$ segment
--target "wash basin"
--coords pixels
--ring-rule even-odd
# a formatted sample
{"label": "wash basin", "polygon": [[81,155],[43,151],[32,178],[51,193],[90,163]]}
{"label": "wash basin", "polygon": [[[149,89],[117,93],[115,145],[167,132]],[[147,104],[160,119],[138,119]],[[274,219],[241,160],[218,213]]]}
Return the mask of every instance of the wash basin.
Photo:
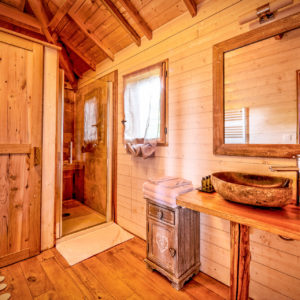
{"label": "wash basin", "polygon": [[216,172],[218,173],[213,173],[211,177],[214,188],[224,199],[240,203],[251,205],[267,207],[281,207],[289,204],[292,200],[292,180],[287,178],[281,177],[266,176],[234,172]]}

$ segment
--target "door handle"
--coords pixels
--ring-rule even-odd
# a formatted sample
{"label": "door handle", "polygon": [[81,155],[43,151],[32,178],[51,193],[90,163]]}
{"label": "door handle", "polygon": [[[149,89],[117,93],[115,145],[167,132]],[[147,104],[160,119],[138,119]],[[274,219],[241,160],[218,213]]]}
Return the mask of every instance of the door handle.
{"label": "door handle", "polygon": [[176,250],[173,248],[169,248],[169,250],[171,257],[174,257],[176,254]]}
{"label": "door handle", "polygon": [[34,157],[34,166],[37,166],[41,164],[41,148],[39,147],[33,147]]}

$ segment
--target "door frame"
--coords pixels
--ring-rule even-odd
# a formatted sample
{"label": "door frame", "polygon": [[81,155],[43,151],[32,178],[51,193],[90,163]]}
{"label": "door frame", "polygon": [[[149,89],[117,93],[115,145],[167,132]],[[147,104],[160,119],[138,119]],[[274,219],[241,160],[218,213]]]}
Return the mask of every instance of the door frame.
{"label": "door frame", "polygon": [[[95,78],[95,80],[103,80],[108,82],[112,82],[113,87],[112,90],[112,109],[112,122],[108,122],[112,124],[112,130],[108,129],[112,134],[111,143],[111,147],[112,157],[109,168],[111,171],[111,221],[117,222],[117,156],[118,134],[118,70],[116,70],[111,72],[104,76]],[[60,176],[58,176],[57,172],[63,172],[63,160],[60,159],[61,151],[61,135],[57,133],[56,142],[56,177],[55,181],[56,188],[55,203],[55,207],[54,230],[55,234],[54,245],[56,244],[56,240],[62,237],[61,231],[57,232],[61,226],[61,215],[62,211],[61,206],[63,200],[62,197],[62,192],[63,188],[62,181],[60,181]],[[63,132],[63,116],[58,114],[57,115],[57,132]],[[64,101],[63,96],[63,91],[61,92],[62,98],[62,102]],[[65,88],[63,84],[61,88]],[[63,113],[59,109],[58,112]],[[61,103],[59,104],[63,107]]]}

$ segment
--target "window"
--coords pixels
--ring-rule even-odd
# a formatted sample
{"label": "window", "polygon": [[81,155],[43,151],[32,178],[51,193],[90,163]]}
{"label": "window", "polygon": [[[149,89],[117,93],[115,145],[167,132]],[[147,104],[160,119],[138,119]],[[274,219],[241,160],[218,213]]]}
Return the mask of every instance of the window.
{"label": "window", "polygon": [[123,123],[125,127],[124,130],[124,141],[132,143],[144,143],[147,141],[156,141],[160,144],[165,144],[167,131],[166,124],[167,94],[167,68],[168,62],[167,60],[146,68],[124,76],[123,78],[124,88],[124,118]]}
{"label": "window", "polygon": [[96,89],[89,93],[84,96],[84,134],[83,139],[84,137],[84,142],[82,148],[82,152],[89,152],[94,151],[99,141],[99,126],[100,122],[99,115],[99,91],[100,90]]}

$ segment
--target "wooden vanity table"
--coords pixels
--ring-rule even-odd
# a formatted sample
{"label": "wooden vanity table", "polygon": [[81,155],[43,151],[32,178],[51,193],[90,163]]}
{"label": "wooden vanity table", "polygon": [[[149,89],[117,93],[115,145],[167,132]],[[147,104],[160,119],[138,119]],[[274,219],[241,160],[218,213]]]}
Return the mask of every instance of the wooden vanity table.
{"label": "wooden vanity table", "polygon": [[196,211],[222,218],[230,221],[231,247],[230,253],[231,259],[230,284],[230,300],[236,299],[243,300],[248,299],[250,276],[249,267],[250,269],[250,256],[249,227],[251,227],[279,235],[285,238],[300,240],[300,207],[291,204],[280,209],[266,208],[262,208],[235,203],[224,200],[218,193],[208,194],[197,191],[193,191],[188,193],[178,196],[176,201],[177,205]]}

